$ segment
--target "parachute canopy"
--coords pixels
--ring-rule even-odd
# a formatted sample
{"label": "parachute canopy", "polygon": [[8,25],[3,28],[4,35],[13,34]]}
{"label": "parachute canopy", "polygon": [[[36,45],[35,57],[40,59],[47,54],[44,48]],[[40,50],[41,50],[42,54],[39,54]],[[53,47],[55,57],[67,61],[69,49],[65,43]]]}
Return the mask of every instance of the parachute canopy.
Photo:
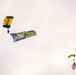
{"label": "parachute canopy", "polygon": [[[14,18],[13,16],[6,16],[4,19],[3,23],[3,27],[7,28],[8,29],[11,27],[11,23]],[[8,30],[8,31],[9,31],[10,30]]]}
{"label": "parachute canopy", "polygon": [[76,55],[74,54],[70,54],[68,57],[68,58],[73,57],[75,57]]}

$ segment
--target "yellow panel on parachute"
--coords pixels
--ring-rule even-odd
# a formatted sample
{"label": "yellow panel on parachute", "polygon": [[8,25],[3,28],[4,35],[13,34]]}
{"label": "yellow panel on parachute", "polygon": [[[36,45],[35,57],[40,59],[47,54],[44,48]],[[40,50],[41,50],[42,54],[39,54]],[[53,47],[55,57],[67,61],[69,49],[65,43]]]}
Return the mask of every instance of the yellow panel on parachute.
{"label": "yellow panel on parachute", "polygon": [[12,21],[14,17],[12,16],[6,16],[3,23],[3,27],[10,28],[11,24]]}
{"label": "yellow panel on parachute", "polygon": [[[10,28],[12,21],[14,18],[13,16],[6,16],[4,19],[3,23],[3,27],[7,28],[8,29]],[[7,31],[9,34],[9,30]]]}
{"label": "yellow panel on parachute", "polygon": [[67,57],[70,58],[71,57],[75,57],[75,54],[71,54]]}

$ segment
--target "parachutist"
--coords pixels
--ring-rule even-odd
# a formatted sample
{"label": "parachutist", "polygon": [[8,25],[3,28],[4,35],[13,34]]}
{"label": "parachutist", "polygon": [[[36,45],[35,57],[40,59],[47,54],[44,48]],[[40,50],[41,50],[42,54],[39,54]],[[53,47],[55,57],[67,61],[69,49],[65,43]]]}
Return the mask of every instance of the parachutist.
{"label": "parachutist", "polygon": [[8,29],[7,31],[8,35],[10,31]]}

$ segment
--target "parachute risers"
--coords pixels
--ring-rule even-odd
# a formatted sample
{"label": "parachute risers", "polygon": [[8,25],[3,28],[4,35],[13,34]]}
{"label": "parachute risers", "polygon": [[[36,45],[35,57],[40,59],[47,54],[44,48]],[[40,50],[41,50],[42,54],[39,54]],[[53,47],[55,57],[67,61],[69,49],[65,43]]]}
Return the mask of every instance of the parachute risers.
{"label": "parachute risers", "polygon": [[13,16],[7,16],[4,18],[3,27],[6,28],[7,28],[7,33],[9,33],[9,28],[11,27],[11,23],[14,18]]}

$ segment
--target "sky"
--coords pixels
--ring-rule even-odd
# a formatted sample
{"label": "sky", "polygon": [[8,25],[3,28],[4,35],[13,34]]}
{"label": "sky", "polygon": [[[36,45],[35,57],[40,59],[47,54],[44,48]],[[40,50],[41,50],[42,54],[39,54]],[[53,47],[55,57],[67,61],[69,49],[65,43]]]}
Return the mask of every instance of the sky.
{"label": "sky", "polygon": [[[0,75],[76,75],[76,70],[72,70],[71,65],[73,64],[73,60],[72,59],[68,59],[68,55],[72,54],[73,52],[75,55],[76,51],[76,1],[74,0],[0,0]],[[11,25],[10,29],[10,33],[15,33],[23,31],[35,30],[37,34],[36,36],[26,39],[16,42],[14,42],[12,36],[9,34],[7,34],[7,29],[2,26],[3,25],[3,21],[6,16],[13,16],[14,18]]]}

